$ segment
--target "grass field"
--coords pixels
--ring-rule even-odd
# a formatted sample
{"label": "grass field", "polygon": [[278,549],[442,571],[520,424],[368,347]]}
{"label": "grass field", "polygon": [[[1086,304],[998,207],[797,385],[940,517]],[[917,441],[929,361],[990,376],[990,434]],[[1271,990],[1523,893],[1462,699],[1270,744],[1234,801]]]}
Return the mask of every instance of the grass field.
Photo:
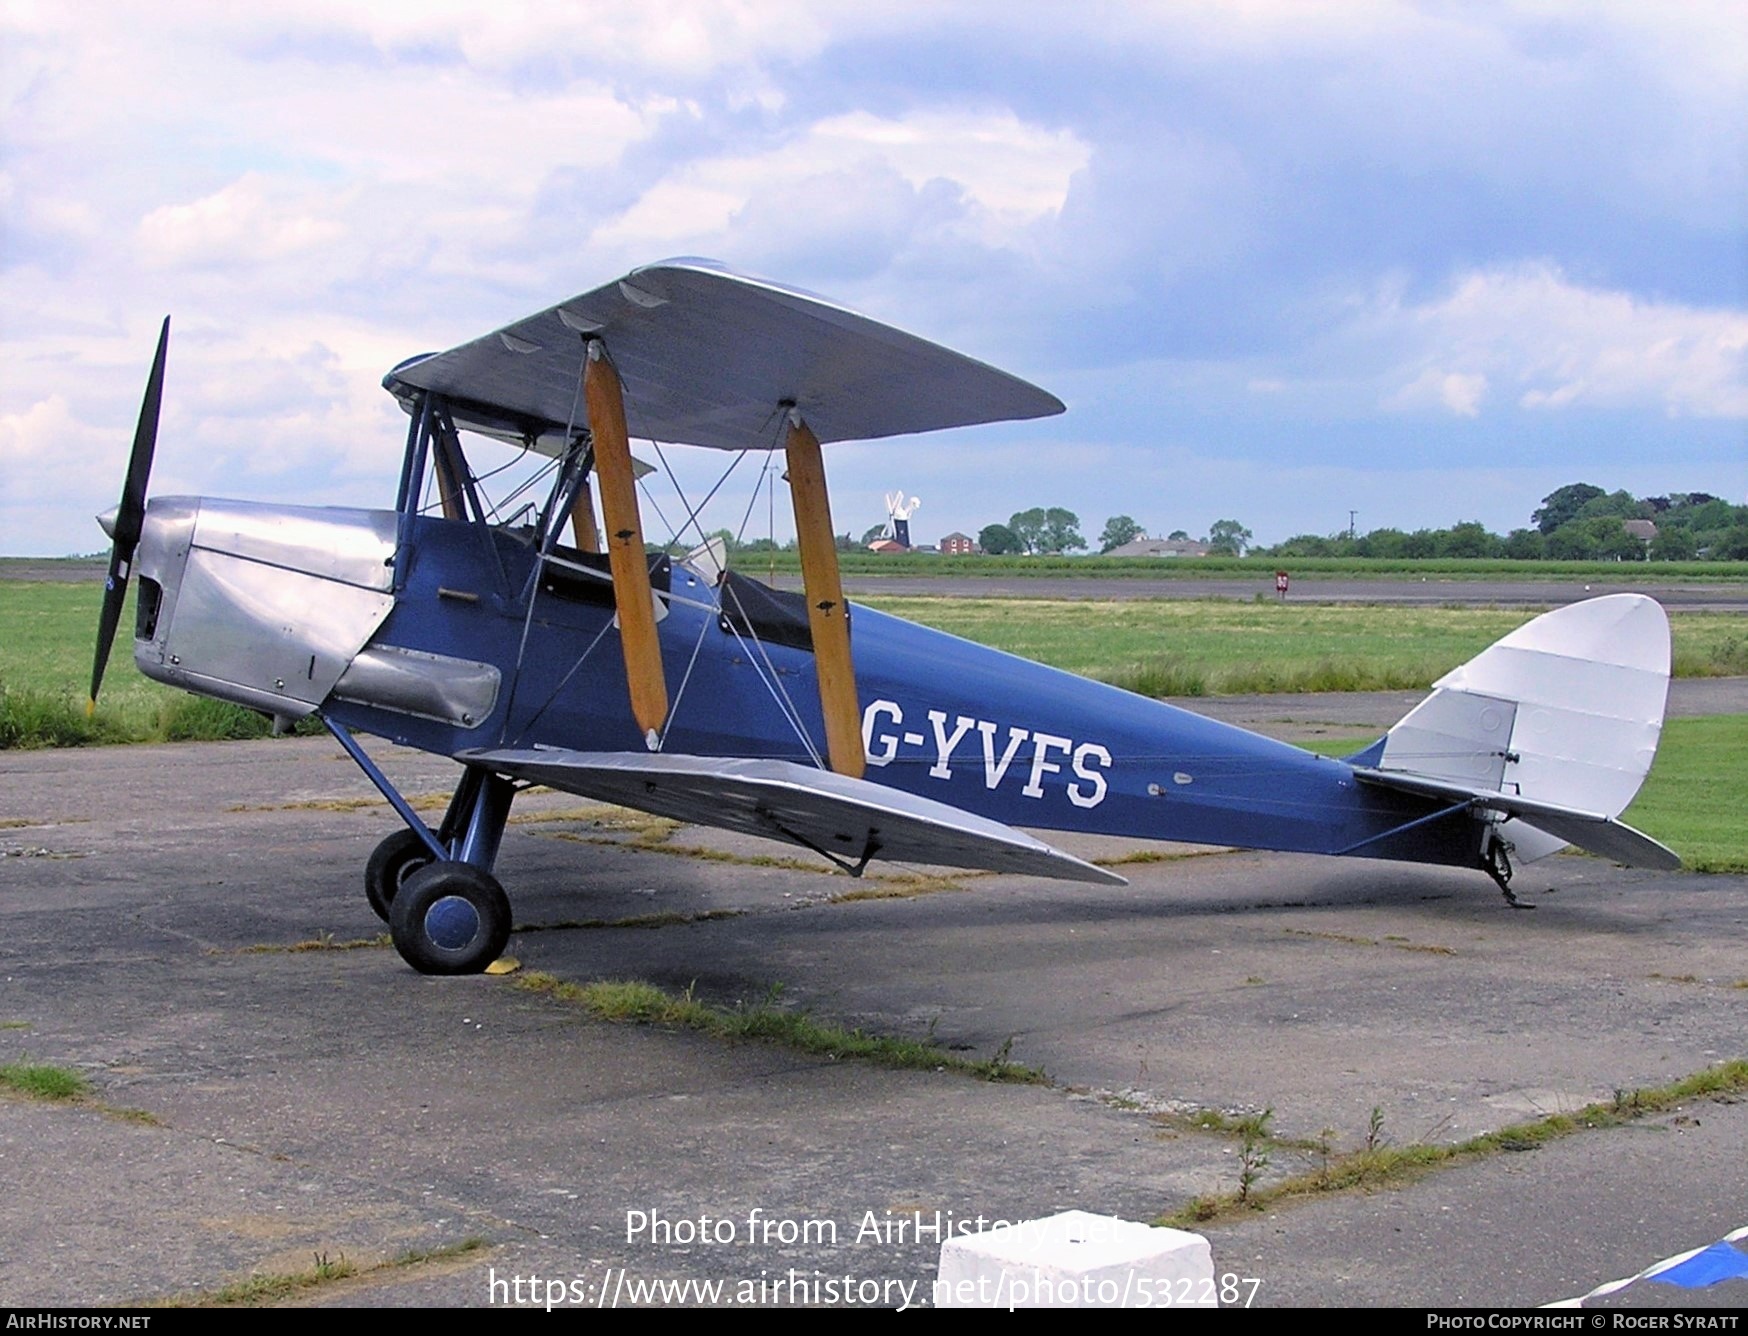
{"label": "grass field", "polygon": [[0,748],[257,737],[271,731],[266,720],[253,712],[172,689],[146,679],[133,665],[131,630],[134,620],[134,596],[131,587],[94,717],[87,717],[85,708],[102,593],[101,585],[48,582],[0,582]]}
{"label": "grass field", "polygon": [[1748,824],[1742,817],[1748,809],[1748,715],[1667,720],[1657,758],[1644,788],[1622,817],[1678,852],[1690,868],[1702,871],[1748,872]]}
{"label": "grass field", "polygon": [[[1151,696],[1175,696],[1421,688],[1530,618],[1518,609],[1384,605],[1336,606],[1268,602],[1178,601],[1095,601],[934,598],[867,598],[869,606],[988,645]],[[1748,618],[1726,614],[1678,613],[1671,618],[1677,676],[1748,675]]]}

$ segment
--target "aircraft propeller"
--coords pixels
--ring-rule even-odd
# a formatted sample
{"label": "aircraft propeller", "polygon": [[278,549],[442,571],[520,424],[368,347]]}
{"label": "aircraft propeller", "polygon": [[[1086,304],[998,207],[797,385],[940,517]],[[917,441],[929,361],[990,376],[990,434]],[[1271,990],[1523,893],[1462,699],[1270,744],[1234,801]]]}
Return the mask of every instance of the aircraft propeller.
{"label": "aircraft propeller", "polygon": [[87,712],[93,711],[123,606],[135,551],[142,531],[146,502],[146,492],[158,429],[170,318],[165,316],[139,416],[123,490],[116,510],[99,517],[99,522],[113,541],[99,626]]}

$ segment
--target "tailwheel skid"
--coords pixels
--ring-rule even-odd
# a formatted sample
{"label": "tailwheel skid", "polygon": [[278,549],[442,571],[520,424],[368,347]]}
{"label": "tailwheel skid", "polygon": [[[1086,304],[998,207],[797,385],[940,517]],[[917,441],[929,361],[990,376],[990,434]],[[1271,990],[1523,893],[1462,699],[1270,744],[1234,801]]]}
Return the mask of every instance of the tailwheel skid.
{"label": "tailwheel skid", "polygon": [[1509,905],[1515,909],[1533,910],[1536,905],[1520,900],[1510,887],[1513,871],[1509,856],[1513,846],[1490,829],[1486,845],[1480,859],[1480,867],[1494,880]]}

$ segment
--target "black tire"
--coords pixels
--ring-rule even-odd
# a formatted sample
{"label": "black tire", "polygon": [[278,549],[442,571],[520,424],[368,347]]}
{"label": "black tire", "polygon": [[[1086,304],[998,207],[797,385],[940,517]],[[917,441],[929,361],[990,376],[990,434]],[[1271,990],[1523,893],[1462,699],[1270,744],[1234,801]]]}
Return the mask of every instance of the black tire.
{"label": "black tire", "polygon": [[409,965],[423,974],[452,975],[480,973],[504,952],[513,922],[508,899],[500,884],[490,874],[468,864],[448,861],[429,865],[410,874],[393,898],[389,923],[395,947]]}
{"label": "black tire", "polygon": [[435,861],[428,846],[414,831],[404,828],[389,835],[376,847],[367,863],[365,873],[365,893],[371,908],[382,921],[391,923],[391,906],[394,899],[411,875]]}

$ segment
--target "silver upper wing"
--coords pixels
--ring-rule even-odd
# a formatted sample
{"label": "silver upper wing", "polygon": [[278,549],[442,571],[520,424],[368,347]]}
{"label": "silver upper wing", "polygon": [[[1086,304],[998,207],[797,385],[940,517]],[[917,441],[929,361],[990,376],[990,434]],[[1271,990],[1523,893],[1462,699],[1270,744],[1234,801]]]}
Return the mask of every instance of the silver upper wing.
{"label": "silver upper wing", "polygon": [[453,402],[457,424],[530,439],[548,451],[561,447],[567,427],[582,427],[579,378],[584,336],[600,336],[622,380],[631,435],[719,449],[769,449],[783,444],[780,404],[794,403],[821,442],[874,439],[973,424],[1047,416],[1064,411],[1057,398],[1014,376],[806,292],[734,272],[709,260],[679,259],[654,264],[461,346],[404,363],[386,376],[383,385],[408,405],[418,391],[436,391]]}

